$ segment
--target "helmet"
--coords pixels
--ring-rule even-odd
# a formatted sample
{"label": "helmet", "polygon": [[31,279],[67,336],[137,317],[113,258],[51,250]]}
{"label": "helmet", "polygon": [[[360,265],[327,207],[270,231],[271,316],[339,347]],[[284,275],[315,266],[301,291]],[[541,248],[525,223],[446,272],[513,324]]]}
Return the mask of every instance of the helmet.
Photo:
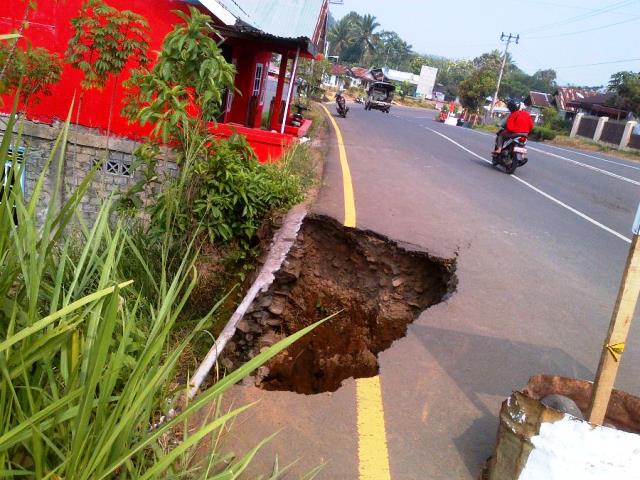
{"label": "helmet", "polygon": [[514,112],[520,109],[520,107],[519,103],[514,100],[510,99],[512,100],[508,100],[507,104],[507,108],[508,108],[510,112]]}

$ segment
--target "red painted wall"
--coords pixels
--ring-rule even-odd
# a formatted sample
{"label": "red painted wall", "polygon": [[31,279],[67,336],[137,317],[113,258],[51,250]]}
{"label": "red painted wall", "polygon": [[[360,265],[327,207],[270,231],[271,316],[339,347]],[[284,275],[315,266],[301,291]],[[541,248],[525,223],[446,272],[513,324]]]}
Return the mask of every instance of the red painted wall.
{"label": "red painted wall", "polygon": [[[30,26],[25,32],[25,36],[32,45],[46,48],[63,56],[72,33],[70,20],[79,13],[82,0],[39,0],[37,12],[32,13]],[[119,9],[131,10],[145,17],[151,26],[151,32],[149,57],[155,58],[165,36],[180,19],[172,11],[187,8],[181,0],[108,0],[109,4]],[[34,120],[50,123],[54,119],[66,119],[74,94],[79,95],[79,84],[82,77],[81,73],[66,64],[61,81],[52,89],[53,95],[46,97],[40,97],[40,102],[30,107],[27,116]],[[80,123],[85,126],[103,129],[107,128],[109,107],[115,82],[113,79],[103,91],[91,90],[84,94],[80,118]],[[137,126],[129,125],[126,119],[119,114],[122,107],[123,92],[120,85],[129,75],[126,70],[118,81],[112,127],[113,133],[131,137],[138,136],[145,132]],[[0,4],[0,33],[6,33],[17,28],[23,17],[25,1],[11,0],[2,0]],[[5,108],[12,103],[5,98]]]}

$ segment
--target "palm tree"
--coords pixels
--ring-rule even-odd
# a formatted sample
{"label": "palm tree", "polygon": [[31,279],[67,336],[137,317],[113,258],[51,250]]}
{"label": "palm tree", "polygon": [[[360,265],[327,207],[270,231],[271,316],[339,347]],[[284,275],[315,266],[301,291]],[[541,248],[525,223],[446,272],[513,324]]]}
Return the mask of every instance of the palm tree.
{"label": "palm tree", "polygon": [[328,37],[332,53],[339,56],[342,52],[353,44],[353,34],[352,23],[347,18],[343,18],[333,26],[329,32]]}
{"label": "palm tree", "polygon": [[362,53],[361,58],[361,62],[367,54],[371,54],[375,50],[376,40],[376,35],[375,31],[380,25],[376,20],[375,16],[369,14],[365,14],[356,21],[353,26],[353,38],[354,44],[360,46]]}

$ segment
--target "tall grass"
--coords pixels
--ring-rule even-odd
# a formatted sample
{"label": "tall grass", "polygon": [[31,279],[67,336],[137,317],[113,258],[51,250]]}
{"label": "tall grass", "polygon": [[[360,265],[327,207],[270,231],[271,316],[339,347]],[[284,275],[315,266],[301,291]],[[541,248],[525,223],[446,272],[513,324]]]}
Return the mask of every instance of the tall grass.
{"label": "tall grass", "polygon": [[[152,251],[161,258],[150,261],[126,227],[110,225],[111,205],[106,202],[92,227],[87,227],[79,213],[79,204],[93,177],[92,171],[62,205],[59,196],[69,128],[68,119],[52,150],[41,175],[26,202],[18,181],[2,190],[0,208],[0,476],[11,478],[66,479],[237,478],[255,455],[257,448],[238,458],[223,457],[213,450],[202,464],[187,460],[194,446],[210,435],[217,437],[226,423],[249,407],[245,406],[219,415],[195,429],[185,428],[193,414],[217,401],[227,389],[310,330],[305,329],[258,356],[208,389],[170,421],[158,422],[170,406],[166,399],[181,393],[170,388],[179,358],[193,337],[205,327],[217,305],[174,349],[169,346],[169,336],[198,280],[195,265],[197,253],[190,243],[176,266],[168,268],[170,228]],[[9,147],[22,144],[21,128],[12,114],[0,146],[0,162],[11,159],[15,172],[20,168],[16,158],[8,155]],[[45,174],[53,166],[55,183],[48,199],[48,209],[41,225],[36,222],[36,209],[43,196]],[[162,440],[169,436],[179,438],[169,446]],[[133,260],[139,268],[130,268]],[[133,271],[137,277],[126,277]]]}

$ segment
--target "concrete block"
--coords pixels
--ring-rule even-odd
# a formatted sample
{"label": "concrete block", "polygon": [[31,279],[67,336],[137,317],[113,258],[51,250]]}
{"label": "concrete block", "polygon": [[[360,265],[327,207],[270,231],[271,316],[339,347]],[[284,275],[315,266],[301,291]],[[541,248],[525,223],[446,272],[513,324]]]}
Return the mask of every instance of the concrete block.
{"label": "concrete block", "polygon": [[599,117],[595,132],[593,137],[593,141],[595,142],[599,142],[603,130],[605,125],[609,119],[608,117]]}
{"label": "concrete block", "polygon": [[570,137],[573,138],[576,136],[579,128],[580,122],[581,122],[584,115],[583,113],[579,113],[575,116],[574,120],[570,134]]}
{"label": "concrete block", "polygon": [[637,126],[638,122],[634,121],[628,121],[626,125],[618,148],[622,150],[627,148],[632,134],[635,127]]}

